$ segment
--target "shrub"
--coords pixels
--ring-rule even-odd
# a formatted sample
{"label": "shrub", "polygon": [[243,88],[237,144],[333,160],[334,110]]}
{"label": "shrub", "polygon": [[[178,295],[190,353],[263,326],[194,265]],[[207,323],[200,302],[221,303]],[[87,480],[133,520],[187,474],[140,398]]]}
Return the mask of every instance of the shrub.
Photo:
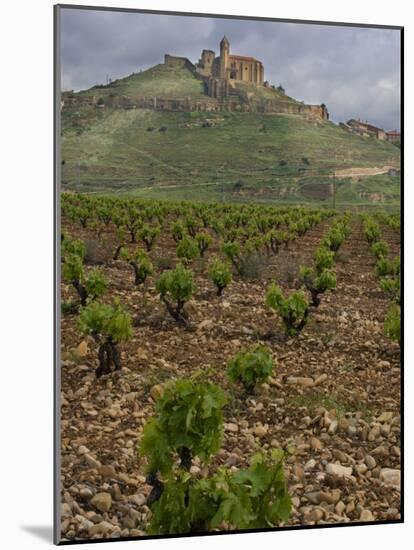
{"label": "shrub", "polygon": [[185,228],[183,224],[180,220],[179,220],[174,223],[172,227],[172,231],[173,237],[176,243],[177,243],[182,239],[183,239],[185,232]]}
{"label": "shrub", "polygon": [[90,300],[94,300],[103,295],[107,288],[107,283],[105,278],[102,273],[99,269],[92,269],[89,273],[86,279],[85,284],[87,295]]}
{"label": "shrub", "polygon": [[393,259],[394,260],[390,260],[384,257],[380,257],[377,262],[375,268],[376,275],[379,277],[384,277],[389,276],[394,277],[400,274],[400,257],[398,256]]}
{"label": "shrub", "polygon": [[320,273],[316,273],[312,268],[306,267],[300,267],[300,276],[305,286],[311,295],[312,303],[315,307],[318,307],[320,303],[320,294],[324,293],[328,290],[333,290],[336,286],[336,276],[334,272],[324,269]]}
{"label": "shrub", "polygon": [[304,293],[301,291],[295,291],[285,298],[280,288],[276,283],[273,283],[268,289],[266,295],[265,302],[267,306],[275,310],[282,318],[286,331],[289,336],[293,336],[299,334],[306,324],[309,313],[309,304]]}
{"label": "shrub", "polygon": [[399,305],[393,304],[388,311],[387,315],[384,322],[384,331],[385,335],[391,339],[400,343],[401,337],[401,311]]}
{"label": "shrub", "polygon": [[380,281],[380,288],[387,294],[390,299],[398,304],[400,304],[401,299],[400,294],[400,277],[394,278],[382,278]]}
{"label": "shrub", "polygon": [[191,217],[187,217],[185,220],[185,222],[187,229],[188,232],[191,237],[194,238],[197,232],[197,225],[195,220]]}
{"label": "shrub", "polygon": [[187,323],[188,316],[184,308],[185,303],[190,299],[196,288],[193,280],[193,276],[192,272],[188,270],[180,263],[174,270],[166,271],[161,275],[156,284],[156,289],[171,316],[179,323],[183,324]]}
{"label": "shrub", "polygon": [[254,280],[259,279],[261,275],[266,264],[266,259],[264,255],[257,252],[248,252],[241,258],[240,267],[240,276],[245,279]]}
{"label": "shrub", "polygon": [[217,296],[221,296],[223,291],[230,283],[232,279],[232,275],[230,270],[225,263],[217,259],[213,263],[210,268],[209,273],[210,278],[217,288]]}
{"label": "shrub", "polygon": [[208,233],[204,232],[198,232],[195,236],[195,238],[199,251],[200,256],[203,257],[210,244],[212,243],[212,239],[210,235]]}
{"label": "shrub", "polygon": [[188,237],[183,237],[179,242],[176,249],[177,256],[183,260],[187,263],[191,262],[193,260],[199,256],[199,248],[196,241]]}
{"label": "shrub", "polygon": [[291,500],[287,490],[283,467],[284,451],[273,449],[272,451],[260,452],[254,455],[248,468],[230,472],[227,468],[220,468],[209,478],[199,478],[183,473],[168,481],[159,500],[153,506],[149,534],[170,534],[199,533],[217,530],[223,523],[230,529],[255,529],[275,527],[289,518],[291,510]]}
{"label": "shrub", "polygon": [[92,335],[99,346],[98,355],[99,365],[95,372],[98,379],[102,375],[111,373],[111,366],[114,365],[116,371],[121,368],[118,344],[123,341],[127,341],[132,335],[132,327],[130,315],[122,309],[119,303],[112,305],[103,304],[98,302],[92,302],[80,310],[79,323],[80,328],[83,333]]}
{"label": "shrub", "polygon": [[222,246],[222,251],[227,257],[231,262],[235,269],[240,275],[240,267],[241,261],[240,252],[240,248],[239,244],[233,241],[225,241]]}
{"label": "shrub", "polygon": [[322,241],[322,245],[327,246],[332,252],[337,252],[345,239],[345,235],[343,231],[338,227],[333,227],[325,237]]}
{"label": "shrub", "polygon": [[227,367],[227,371],[229,378],[232,382],[241,382],[247,393],[251,393],[256,385],[265,382],[272,373],[273,367],[273,361],[271,353],[269,349],[260,345],[255,345],[249,349],[241,350],[234,358],[230,360]]}
{"label": "shrub", "polygon": [[160,233],[160,229],[157,227],[153,228],[146,224],[144,224],[138,233],[138,237],[143,241],[146,247],[147,251],[150,251],[153,247],[154,244],[157,237]]}
{"label": "shrub", "polygon": [[[102,264],[103,262],[104,253],[99,249],[100,245],[99,240],[93,239],[85,239],[85,251],[84,260],[85,264]],[[91,229],[93,224],[91,222]]]}
{"label": "shrub", "polygon": [[289,233],[285,231],[271,230],[265,234],[264,241],[265,246],[269,249],[275,254],[277,254],[281,245],[289,242],[290,238]]}
{"label": "shrub", "polygon": [[148,421],[145,425],[141,442],[140,452],[148,458],[148,472],[166,474],[170,471],[174,463],[174,453],[180,457],[180,466],[186,470],[190,469],[193,457],[198,457],[204,462],[208,461],[211,455],[218,451],[222,440],[223,428],[223,417],[222,410],[227,401],[227,397],[221,388],[209,382],[197,383],[196,379],[183,379],[168,383],[163,393],[156,403],[156,416]]}
{"label": "shrub", "polygon": [[260,275],[264,266],[265,262],[264,256],[256,251],[256,247],[262,243],[262,239],[259,238],[258,241],[251,239],[246,243],[245,248],[241,251],[239,244],[233,241],[228,241],[222,244],[222,252],[229,258],[237,273],[242,277],[248,279],[257,279]]}
{"label": "shrub", "polygon": [[371,245],[371,249],[376,258],[379,259],[382,257],[386,257],[389,253],[389,248],[388,244],[383,241],[377,241]]}
{"label": "shrub", "polygon": [[328,269],[332,268],[334,261],[334,253],[328,248],[324,246],[320,246],[314,253],[315,267],[320,274],[324,269]]}
{"label": "shrub", "polygon": [[365,221],[363,231],[364,229],[364,234],[369,244],[373,245],[372,244],[379,240],[381,233],[379,225],[374,221],[369,218]]}
{"label": "shrub", "polygon": [[144,284],[148,276],[152,275],[154,272],[153,264],[151,262],[148,256],[144,251],[136,250],[135,252],[131,253],[125,249],[121,253],[122,258],[126,261],[133,267],[134,271],[135,278],[134,282],[137,286],[141,284]]}
{"label": "shrub", "polygon": [[82,259],[78,254],[72,253],[65,257],[62,268],[62,273],[63,279],[71,283],[77,292],[82,306],[85,306],[89,300],[93,300],[103,295],[107,287],[106,281],[102,273],[97,269],[92,270],[87,277],[85,276]]}
{"label": "shrub", "polygon": [[85,258],[86,250],[86,246],[83,240],[74,240],[69,238],[62,232],[61,254],[62,258],[73,254],[79,256],[82,260]]}

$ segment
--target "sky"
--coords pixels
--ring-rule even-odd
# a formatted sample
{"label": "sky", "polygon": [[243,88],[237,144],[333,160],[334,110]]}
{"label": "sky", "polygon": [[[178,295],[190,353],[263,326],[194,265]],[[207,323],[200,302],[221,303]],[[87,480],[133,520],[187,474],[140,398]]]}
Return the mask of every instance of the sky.
{"label": "sky", "polygon": [[396,30],[231,19],[68,9],[62,9],[61,24],[61,65],[63,90],[79,90],[106,83],[108,77],[114,80],[163,62],[165,53],[188,57],[194,64],[199,59],[202,49],[213,49],[219,56],[219,43],[224,34],[229,38],[231,54],[252,56],[263,62],[266,80],[275,85],[282,84],[288,95],[309,104],[325,103],[334,122],[346,121],[351,118],[360,118],[386,130],[400,129],[400,32]]}

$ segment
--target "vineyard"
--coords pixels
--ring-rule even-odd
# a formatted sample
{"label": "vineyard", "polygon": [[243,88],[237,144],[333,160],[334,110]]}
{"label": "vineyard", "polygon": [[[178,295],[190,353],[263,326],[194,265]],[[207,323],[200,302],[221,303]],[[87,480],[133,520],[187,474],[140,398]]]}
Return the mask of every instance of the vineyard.
{"label": "vineyard", "polygon": [[63,193],[61,197],[62,226],[61,247],[61,421],[62,539],[73,540],[190,533],[393,520],[400,519],[400,216],[381,212],[356,214],[321,208],[222,203],[172,202]]}

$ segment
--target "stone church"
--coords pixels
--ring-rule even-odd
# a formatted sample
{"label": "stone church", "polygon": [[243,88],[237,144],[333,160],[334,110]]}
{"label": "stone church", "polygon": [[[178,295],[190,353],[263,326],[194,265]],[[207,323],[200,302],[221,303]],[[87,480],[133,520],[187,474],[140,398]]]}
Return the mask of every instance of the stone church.
{"label": "stone church", "polygon": [[197,69],[200,74],[207,77],[213,77],[228,80],[226,81],[237,80],[262,85],[264,84],[264,68],[262,62],[252,57],[243,56],[230,54],[230,43],[225,35],[220,43],[220,57],[215,57],[215,51],[203,49],[201,57],[197,65]]}

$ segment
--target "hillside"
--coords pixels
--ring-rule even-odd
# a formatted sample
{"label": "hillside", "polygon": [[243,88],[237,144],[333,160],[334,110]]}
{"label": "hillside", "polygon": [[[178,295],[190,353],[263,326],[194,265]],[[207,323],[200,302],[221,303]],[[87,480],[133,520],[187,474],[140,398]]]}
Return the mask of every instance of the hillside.
{"label": "hillside", "polygon": [[[113,82],[107,86],[98,86],[73,95],[80,98],[102,97],[106,106],[99,109],[91,105],[67,104],[62,111],[62,183],[64,189],[87,192],[126,193],[142,197],[235,200],[272,200],[292,202],[331,201],[332,172],[349,168],[376,168],[375,174],[385,166],[399,167],[399,149],[389,143],[347,133],[331,122],[311,120],[295,115],[279,114],[222,112],[209,113],[195,112],[163,112],[150,109],[111,108],[109,97],[123,96],[133,100],[152,97],[205,97],[203,83],[187,69],[158,65],[150,69]],[[337,198],[348,204],[396,203],[399,199],[399,178],[377,175],[373,177],[338,178]],[[254,91],[256,100],[283,96],[284,101],[296,101],[275,90],[244,84],[244,92]]]}
{"label": "hillside", "polygon": [[170,67],[163,64],[159,64],[147,70],[138,73],[134,73],[124,78],[113,81],[108,86],[103,86],[99,85],[90,89],[80,92],[79,95],[87,96],[93,94],[105,98],[112,94],[115,96],[127,96],[133,100],[151,96],[166,97],[196,97],[204,95],[204,86],[202,80],[196,78],[188,69],[184,68]]}

